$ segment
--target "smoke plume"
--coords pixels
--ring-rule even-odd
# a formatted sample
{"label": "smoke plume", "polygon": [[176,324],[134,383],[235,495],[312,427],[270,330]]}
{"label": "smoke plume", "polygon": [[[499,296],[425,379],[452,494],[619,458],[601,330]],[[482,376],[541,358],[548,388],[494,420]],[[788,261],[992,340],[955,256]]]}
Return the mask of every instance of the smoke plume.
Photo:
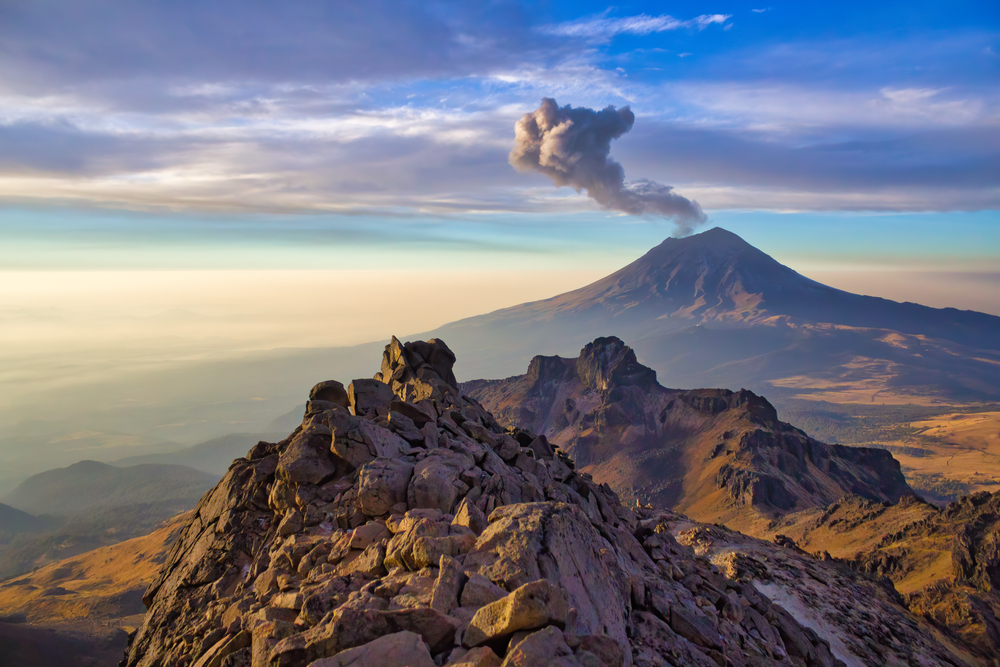
{"label": "smoke plume", "polygon": [[672,218],[682,234],[690,233],[693,227],[706,221],[706,217],[697,203],[673,192],[673,187],[646,180],[625,182],[623,166],[610,157],[610,142],[628,132],[633,126],[635,117],[628,106],[617,109],[611,105],[600,111],[585,108],[559,107],[554,99],[544,98],[536,111],[524,115],[515,125],[515,144],[508,161],[519,171],[537,171],[547,175],[559,186],[570,186],[579,191],[583,190],[602,207],[635,215],[654,215]]}

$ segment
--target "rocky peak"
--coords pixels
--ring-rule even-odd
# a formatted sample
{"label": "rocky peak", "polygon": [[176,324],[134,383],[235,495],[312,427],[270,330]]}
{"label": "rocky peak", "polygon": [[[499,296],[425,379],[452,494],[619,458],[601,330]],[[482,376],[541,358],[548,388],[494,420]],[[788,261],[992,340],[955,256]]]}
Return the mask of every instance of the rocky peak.
{"label": "rocky peak", "polygon": [[656,383],[656,372],[637,361],[634,351],[618,338],[613,336],[597,338],[582,349],[576,363],[577,376],[583,384],[595,391],[605,392],[617,386],[633,386],[647,387]]}
{"label": "rocky peak", "polygon": [[576,372],[576,364],[574,359],[567,359],[557,356],[547,356],[537,355],[530,360],[527,375],[535,391],[539,391],[546,386],[572,378]]}
{"label": "rocky peak", "polygon": [[455,389],[458,384],[453,369],[456,358],[454,354],[443,341],[436,339],[426,341],[408,342],[403,344],[394,336],[385,348],[380,372],[376,374],[375,379],[388,385],[403,400],[419,400],[433,396],[439,397],[450,388]]}
{"label": "rocky peak", "polygon": [[[824,506],[850,494],[894,502],[914,492],[908,487],[897,460],[884,450],[829,445],[816,441],[797,428],[779,420],[776,410],[766,399],[748,390],[709,389],[679,390],[659,386],[654,372],[638,363],[632,350],[616,337],[602,337],[585,346],[575,363],[576,374],[567,373],[569,360],[550,357],[533,364],[537,374],[468,384],[465,389],[504,423],[540,433],[572,455],[580,467],[630,500],[677,508],[705,521],[725,520],[739,527],[809,507]],[[538,382],[544,371],[546,382]]]}
{"label": "rocky peak", "polygon": [[[753,667],[769,665],[843,665],[827,637],[807,629],[748,582],[729,578],[674,537],[667,522],[650,509],[627,509],[610,488],[575,470],[571,460],[542,436],[523,429],[504,429],[481,405],[448,382],[453,357],[441,341],[401,345],[395,338],[386,348],[382,372],[377,379],[321,383],[314,390],[301,426],[279,443],[258,442],[200,502],[143,599],[149,608],[122,664],[126,667],[326,667],[360,665],[609,667],[677,665]],[[844,629],[861,639],[874,633],[880,618]]]}

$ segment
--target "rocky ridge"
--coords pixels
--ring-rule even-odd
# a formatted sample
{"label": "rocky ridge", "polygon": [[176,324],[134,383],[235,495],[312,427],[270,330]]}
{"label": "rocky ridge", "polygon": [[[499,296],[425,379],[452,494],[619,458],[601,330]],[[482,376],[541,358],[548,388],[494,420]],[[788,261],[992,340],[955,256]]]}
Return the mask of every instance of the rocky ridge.
{"label": "rocky ridge", "polygon": [[[399,665],[846,665],[819,631],[804,627],[745,579],[731,577],[673,536],[669,517],[650,508],[627,509],[610,488],[575,470],[572,460],[543,436],[505,427],[455,385],[451,369],[455,358],[441,341],[401,344],[393,338],[376,379],[321,383],[312,390],[302,426],[280,443],[259,443],[203,498],[144,598],[149,610],[121,665],[130,666]],[[879,618],[841,630],[856,637],[873,632]],[[906,617],[907,611],[895,606],[884,613]]]}
{"label": "rocky ridge", "polygon": [[914,613],[927,619],[957,643],[984,659],[1000,654],[1000,494],[982,492],[965,497],[943,509],[914,500],[891,504],[851,497],[828,507],[785,517],[772,528],[803,549],[819,553],[867,575],[881,578],[898,591],[905,605]]}
{"label": "rocky ridge", "polygon": [[583,471],[591,473],[598,482],[605,482],[624,498],[677,509],[698,520],[717,522],[742,529],[784,514],[830,504],[852,493],[873,499],[894,501],[914,495],[889,451],[824,444],[779,419],[775,410],[765,399],[749,391],[666,389],[657,383],[655,371],[638,363],[634,352],[617,337],[604,337],[587,344],[576,359],[538,356],[532,359],[526,374],[502,380],[480,380],[464,383],[461,387],[506,425],[523,427],[541,433],[572,456]]}

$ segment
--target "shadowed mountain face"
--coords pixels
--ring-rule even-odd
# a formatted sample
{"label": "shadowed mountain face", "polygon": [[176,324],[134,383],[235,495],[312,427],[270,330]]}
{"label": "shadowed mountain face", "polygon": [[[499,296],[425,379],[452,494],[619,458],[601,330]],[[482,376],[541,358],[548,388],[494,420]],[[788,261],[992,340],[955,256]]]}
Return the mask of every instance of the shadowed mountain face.
{"label": "shadowed mountain face", "polygon": [[479,376],[509,375],[512,359],[520,355],[525,364],[528,350],[567,354],[597,336],[612,333],[633,342],[639,358],[655,369],[669,386],[746,386],[770,394],[779,386],[806,392],[831,385],[867,389],[968,399],[1000,398],[1000,318],[980,313],[928,307],[853,294],[822,285],[793,271],[729,232],[718,228],[685,239],[669,239],[617,272],[586,287],[542,301],[525,304],[447,325],[439,330],[462,356],[482,355]]}
{"label": "shadowed mountain face", "polygon": [[687,391],[667,389],[657,384],[655,372],[637,362],[634,352],[617,338],[600,338],[585,346],[577,359],[535,356],[525,375],[494,381],[471,381],[461,386],[504,424],[539,432],[572,455],[579,466],[625,498],[675,508],[698,520],[743,527],[793,511],[829,504],[851,493],[874,499],[896,501],[913,493],[902,476],[898,462],[885,450],[828,445],[777,419],[775,410],[766,400],[746,390],[703,389]]}
{"label": "shadowed mountain face", "polygon": [[170,514],[189,509],[216,480],[216,476],[182,466],[155,464],[145,464],[121,468],[93,461],[82,461],[66,468],[54,469],[31,477],[3,499],[15,507],[37,514],[74,515],[87,511],[106,510],[150,503],[163,505]]}

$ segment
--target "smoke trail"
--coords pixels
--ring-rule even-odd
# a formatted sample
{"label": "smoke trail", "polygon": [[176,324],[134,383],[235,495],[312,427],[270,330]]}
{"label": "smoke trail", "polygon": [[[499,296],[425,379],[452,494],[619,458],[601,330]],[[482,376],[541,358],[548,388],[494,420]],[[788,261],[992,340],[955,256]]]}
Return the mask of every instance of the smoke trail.
{"label": "smoke trail", "polygon": [[690,233],[693,227],[706,221],[706,217],[697,203],[673,192],[673,187],[646,180],[625,182],[623,166],[610,157],[610,142],[632,129],[635,117],[628,106],[617,109],[611,105],[600,111],[585,108],[559,107],[554,99],[544,98],[536,111],[524,115],[515,125],[515,144],[508,161],[519,171],[537,171],[547,175],[559,186],[568,186],[584,191],[602,207],[635,215],[655,215],[673,218],[682,234]]}

